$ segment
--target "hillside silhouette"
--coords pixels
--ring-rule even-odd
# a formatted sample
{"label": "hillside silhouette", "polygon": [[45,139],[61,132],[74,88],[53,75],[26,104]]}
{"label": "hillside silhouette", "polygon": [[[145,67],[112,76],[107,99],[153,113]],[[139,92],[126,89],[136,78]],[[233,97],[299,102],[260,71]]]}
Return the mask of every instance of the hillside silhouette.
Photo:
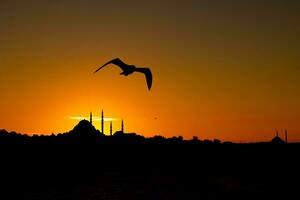
{"label": "hillside silhouette", "polygon": [[290,199],[298,192],[300,176],[298,159],[299,155],[299,144],[295,143],[287,144],[277,136],[268,142],[245,144],[238,144],[216,140],[201,140],[195,137],[190,140],[185,140],[181,137],[166,138],[162,136],[156,136],[147,138],[135,133],[125,133],[119,130],[110,136],[106,136],[98,130],[88,120],[82,120],[69,132],[49,136],[37,135],[31,136],[0,130],[0,150],[1,154],[0,177],[0,199],[94,199],[213,199],[217,198],[234,199],[268,199],[275,198]]}

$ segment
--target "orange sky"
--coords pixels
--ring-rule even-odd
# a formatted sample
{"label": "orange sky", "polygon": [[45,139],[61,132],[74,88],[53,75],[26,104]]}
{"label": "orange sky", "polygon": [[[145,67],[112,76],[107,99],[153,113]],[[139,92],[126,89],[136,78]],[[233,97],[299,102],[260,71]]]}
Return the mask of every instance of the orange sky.
{"label": "orange sky", "polygon": [[[283,136],[284,129],[288,129],[291,141],[300,141],[300,89],[299,48],[300,44],[299,3],[293,1],[266,3],[255,1],[246,1],[242,4],[236,1],[203,1],[199,2],[178,0],[163,3],[148,1],[110,1],[105,3],[91,0],[83,1],[55,1],[0,1],[0,22],[1,26],[0,39],[0,128],[29,134],[38,133],[48,134],[69,131],[78,121],[70,119],[70,116],[88,117],[90,111],[99,116],[102,108],[106,117],[124,119],[126,132],[136,132],[145,136],[162,135],[167,137],[183,135],[186,139],[196,135],[200,138],[228,140],[239,142],[270,140],[278,129]],[[108,67],[93,75],[93,70],[114,57],[119,57],[128,63],[152,68],[153,86],[149,93],[143,74],[136,74],[126,77],[119,76],[120,68]],[[115,131],[120,129],[120,119],[112,122]],[[97,129],[101,123],[95,121]]]}

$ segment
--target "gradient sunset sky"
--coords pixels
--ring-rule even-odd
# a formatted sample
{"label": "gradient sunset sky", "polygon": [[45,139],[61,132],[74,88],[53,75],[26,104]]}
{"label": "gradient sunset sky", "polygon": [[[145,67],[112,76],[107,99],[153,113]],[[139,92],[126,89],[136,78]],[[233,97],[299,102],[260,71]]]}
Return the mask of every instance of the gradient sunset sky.
{"label": "gradient sunset sky", "polygon": [[[281,135],[288,128],[290,140],[300,141],[300,1],[288,0],[259,1],[255,0],[240,1],[226,0],[207,0],[203,1],[187,0],[158,1],[134,0],[25,0],[0,0],[0,129],[31,134],[48,134],[68,131],[78,122],[77,118],[88,117],[90,111],[98,118],[103,108],[107,118],[113,118],[114,131],[120,130],[120,120],[125,119],[125,132],[136,132],[145,136],[162,135],[167,137],[181,135],[188,139],[195,135],[202,139],[217,139],[241,142],[270,140],[278,129]],[[153,75],[153,88],[148,92],[144,76],[138,73],[127,77],[119,76],[120,70],[116,67],[107,67],[95,74],[92,73],[101,65],[116,56],[128,63],[151,68]],[[100,127],[100,122],[95,120],[96,129]],[[106,121],[106,133],[110,129]]]}

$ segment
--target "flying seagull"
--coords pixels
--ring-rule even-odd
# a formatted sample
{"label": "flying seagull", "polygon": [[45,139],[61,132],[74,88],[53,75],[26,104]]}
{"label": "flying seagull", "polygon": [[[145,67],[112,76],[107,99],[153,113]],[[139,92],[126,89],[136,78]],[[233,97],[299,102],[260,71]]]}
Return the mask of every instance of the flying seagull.
{"label": "flying seagull", "polygon": [[127,76],[135,72],[139,72],[144,73],[146,78],[148,88],[150,91],[152,84],[152,74],[150,69],[148,68],[143,68],[137,67],[133,65],[129,65],[125,63],[120,59],[118,58],[116,58],[106,63],[95,71],[94,73],[98,72],[98,71],[104,67],[109,64],[113,64],[118,66],[119,67],[124,71],[119,74],[122,75]]}

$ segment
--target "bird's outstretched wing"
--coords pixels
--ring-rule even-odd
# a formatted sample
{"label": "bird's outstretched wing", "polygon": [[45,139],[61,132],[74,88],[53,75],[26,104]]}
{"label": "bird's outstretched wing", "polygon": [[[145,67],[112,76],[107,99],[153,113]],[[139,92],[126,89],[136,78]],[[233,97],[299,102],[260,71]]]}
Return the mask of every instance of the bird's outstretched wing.
{"label": "bird's outstretched wing", "polygon": [[98,71],[104,67],[109,64],[114,64],[118,66],[124,71],[124,70],[127,66],[127,64],[126,64],[121,60],[118,58],[116,58],[106,63],[95,71],[94,73],[98,72]]}
{"label": "bird's outstretched wing", "polygon": [[152,84],[152,74],[150,69],[148,68],[136,68],[135,71],[139,72],[144,73],[146,78],[148,88],[150,91]]}

